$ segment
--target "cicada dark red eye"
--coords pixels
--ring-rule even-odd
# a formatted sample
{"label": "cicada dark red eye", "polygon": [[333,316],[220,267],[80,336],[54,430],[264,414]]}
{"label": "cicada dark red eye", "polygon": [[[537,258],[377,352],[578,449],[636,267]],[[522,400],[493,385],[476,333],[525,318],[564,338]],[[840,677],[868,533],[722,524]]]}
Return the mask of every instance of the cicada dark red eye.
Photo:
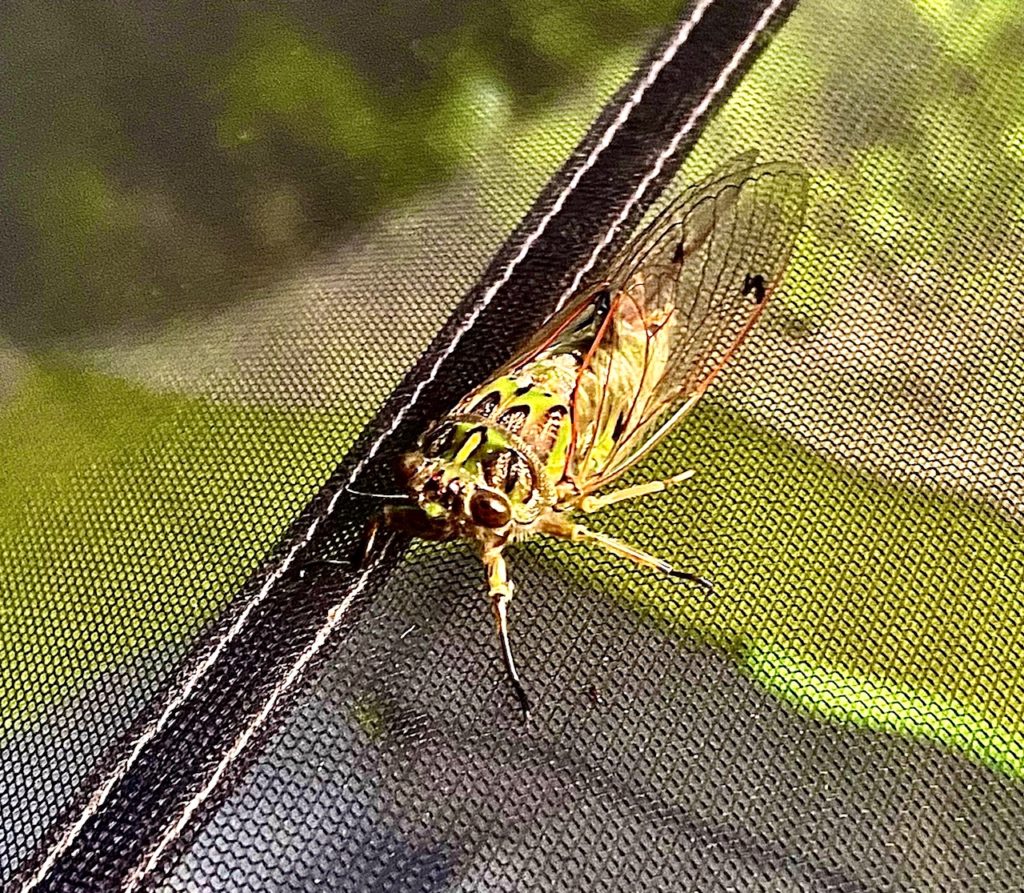
{"label": "cicada dark red eye", "polygon": [[511,507],[507,500],[497,494],[478,490],[473,496],[470,502],[470,512],[473,519],[477,524],[494,529],[499,529],[507,525],[511,519]]}

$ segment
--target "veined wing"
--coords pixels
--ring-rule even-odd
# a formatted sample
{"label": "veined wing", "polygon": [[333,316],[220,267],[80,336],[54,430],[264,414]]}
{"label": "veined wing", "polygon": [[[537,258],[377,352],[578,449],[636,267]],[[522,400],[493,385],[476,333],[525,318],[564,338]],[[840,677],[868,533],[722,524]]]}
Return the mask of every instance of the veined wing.
{"label": "veined wing", "polygon": [[573,399],[573,442],[567,474],[581,493],[591,493],[618,476],[643,456],[691,409],[758,319],[783,273],[804,215],[807,181],[804,169],[788,163],[752,164],[753,156],[743,156],[678,198],[612,262],[606,281],[611,303],[582,362]]}
{"label": "veined wing", "polygon": [[593,345],[612,307],[611,293],[606,284],[600,284],[575,297],[569,305],[549,318],[519,351],[517,355],[500,369],[494,377],[513,373],[544,356],[569,355],[577,357],[579,366]]}

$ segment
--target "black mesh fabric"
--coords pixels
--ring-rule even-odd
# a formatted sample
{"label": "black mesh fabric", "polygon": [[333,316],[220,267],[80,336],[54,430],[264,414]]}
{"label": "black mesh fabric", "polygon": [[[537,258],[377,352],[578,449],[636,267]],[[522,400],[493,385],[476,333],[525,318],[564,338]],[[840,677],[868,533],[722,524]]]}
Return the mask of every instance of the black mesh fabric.
{"label": "black mesh fabric", "polygon": [[[203,697],[167,721],[181,736],[163,746],[199,780],[163,788],[147,753],[125,777],[154,780],[153,790],[114,789],[94,822],[32,882],[38,889],[283,890],[1020,890],[1024,855],[1024,690],[1020,678],[1024,559],[1024,330],[1020,322],[1024,197],[1024,15],[1006,4],[802,2],[710,124],[668,195],[742,150],[804,163],[811,178],[808,217],[783,287],[737,358],[693,416],[630,477],[632,483],[692,468],[697,475],[680,490],[606,511],[593,525],[714,577],[714,599],[579,547],[532,541],[512,550],[512,636],[536,715],[523,727],[501,670],[479,563],[463,545],[416,544],[398,560],[398,542],[310,664],[306,628],[266,622],[297,610],[312,630],[352,595],[345,576],[362,519],[326,526],[314,549],[202,682]],[[89,373],[122,379],[137,422],[108,464],[72,477],[76,500],[34,499],[3,553],[18,641],[32,644],[7,662],[13,698],[3,760],[5,877],[28,860],[27,878],[162,709],[166,697],[274,574],[290,545],[273,543],[348,449],[350,471],[389,423],[384,415],[356,437],[385,398],[403,406],[480,296],[471,290],[503,240],[627,75],[619,70],[588,91],[578,87],[543,122],[544,140],[512,141],[503,153],[210,325],[142,347],[89,352]],[[479,375],[522,331],[511,316],[466,340]],[[134,852],[142,855],[117,875],[75,871],[95,847]],[[42,595],[71,581],[85,597],[47,609]],[[273,649],[280,676],[237,685]],[[386,463],[373,461],[364,479],[386,487]],[[48,654],[70,648],[78,656],[41,671]],[[304,512],[309,520],[333,497],[329,487]],[[72,625],[60,619],[70,603],[89,615]],[[79,512],[99,534],[81,543]],[[597,120],[608,122],[625,99],[622,91]],[[173,563],[151,543],[174,540]]]}
{"label": "black mesh fabric", "polygon": [[[423,349],[531,202],[533,193],[557,169],[638,57],[634,48],[590,90],[560,97],[550,112],[560,126],[530,141],[529,166],[516,166],[516,132],[500,151],[461,173],[454,186],[427,191],[338,249],[326,249],[278,281],[257,284],[244,304],[168,327],[156,337],[77,347],[69,359],[2,349],[4,416],[0,436],[8,465],[0,479],[9,498],[0,551],[4,593],[3,714],[0,875],[7,882],[82,791],[97,784],[89,777],[120,755],[117,745],[148,702],[165,700],[190,646],[231,599],[352,444],[357,434]],[[486,109],[468,104],[453,123],[470,130]]]}

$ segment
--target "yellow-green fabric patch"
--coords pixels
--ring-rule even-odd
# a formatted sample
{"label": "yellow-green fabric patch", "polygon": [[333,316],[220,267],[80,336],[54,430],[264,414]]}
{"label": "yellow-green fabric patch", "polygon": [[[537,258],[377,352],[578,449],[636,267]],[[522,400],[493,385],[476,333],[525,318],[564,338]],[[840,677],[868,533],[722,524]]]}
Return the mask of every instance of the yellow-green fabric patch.
{"label": "yellow-green fabric patch", "polygon": [[3,581],[0,645],[5,656],[0,673],[0,736],[18,727],[48,705],[69,696],[101,672],[143,652],[177,643],[193,634],[231,598],[326,477],[355,433],[355,421],[342,413],[236,405],[151,393],[118,380],[65,367],[45,366],[27,372],[0,413],[0,447],[5,471],[0,483],[0,577]]}

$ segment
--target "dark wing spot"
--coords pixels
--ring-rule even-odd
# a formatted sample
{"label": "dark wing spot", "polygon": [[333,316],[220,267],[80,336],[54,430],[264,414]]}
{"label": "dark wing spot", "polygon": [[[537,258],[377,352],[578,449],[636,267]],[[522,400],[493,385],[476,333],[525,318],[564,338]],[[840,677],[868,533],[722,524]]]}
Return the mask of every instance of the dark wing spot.
{"label": "dark wing spot", "polygon": [[672,257],[672,262],[676,264],[682,264],[684,260],[684,244],[681,240],[675,247]]}
{"label": "dark wing spot", "polygon": [[612,437],[613,440],[617,440],[621,435],[625,427],[626,420],[624,414],[620,412],[614,426]]}
{"label": "dark wing spot", "polygon": [[482,398],[472,407],[471,412],[486,417],[490,417],[501,402],[502,396],[497,390],[489,393]]}
{"label": "dark wing spot", "polygon": [[750,295],[753,291],[754,297],[754,303],[759,304],[763,302],[766,296],[766,287],[764,277],[760,274],[754,275],[746,274],[742,289],[743,295]]}
{"label": "dark wing spot", "polygon": [[608,288],[604,288],[594,294],[587,309],[575,323],[572,327],[572,334],[577,337],[589,337],[593,335],[605,319],[610,309],[611,303],[611,292]]}

